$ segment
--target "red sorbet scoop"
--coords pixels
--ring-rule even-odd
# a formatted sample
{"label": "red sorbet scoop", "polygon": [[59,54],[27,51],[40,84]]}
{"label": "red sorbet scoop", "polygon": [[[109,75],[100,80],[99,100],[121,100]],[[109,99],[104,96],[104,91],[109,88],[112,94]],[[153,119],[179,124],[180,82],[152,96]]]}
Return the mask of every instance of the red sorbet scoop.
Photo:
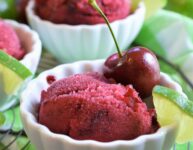
{"label": "red sorbet scoop", "polygon": [[39,113],[39,122],[47,127],[54,132],[68,135],[73,138],[81,140],[85,140],[87,139],[100,141],[105,142],[116,140],[126,140],[133,139],[141,135],[146,134],[153,132],[154,128],[152,123],[154,114],[151,110],[148,110],[145,104],[141,100],[138,96],[137,92],[130,86],[123,86],[119,84],[113,84],[109,82],[106,78],[98,74],[79,74],[81,75],[76,75],[54,82],[46,91],[42,91],[41,101]]}
{"label": "red sorbet scoop", "polygon": [[0,50],[2,50],[12,56],[16,58],[17,59],[21,59],[24,55],[25,53],[21,46],[19,39],[16,33],[12,27],[8,24],[1,20],[0,21]]}
{"label": "red sorbet scoop", "polygon": [[[36,11],[39,16],[43,19],[48,20],[55,23],[62,23],[75,25],[80,24],[93,24],[104,23],[104,19],[89,5],[88,0],[36,0]],[[97,0],[97,2],[102,10],[103,10],[110,22],[117,20],[122,19],[128,16],[130,12],[130,8],[131,4],[130,5],[130,0]]]}

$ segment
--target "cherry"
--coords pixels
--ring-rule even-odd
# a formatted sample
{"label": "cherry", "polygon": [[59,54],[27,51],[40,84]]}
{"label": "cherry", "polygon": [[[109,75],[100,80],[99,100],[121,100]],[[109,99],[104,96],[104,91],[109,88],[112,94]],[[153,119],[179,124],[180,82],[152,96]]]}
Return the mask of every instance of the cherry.
{"label": "cherry", "polygon": [[142,47],[135,47],[125,52],[125,54],[120,58],[114,56],[119,56],[115,54],[114,54],[109,57],[105,62],[104,73],[105,77],[109,78],[113,78],[117,82],[125,85],[132,84],[134,88],[138,91],[140,96],[143,98],[150,96],[153,88],[155,85],[159,83],[160,79],[160,71],[159,64],[156,57],[151,51],[146,48]]}
{"label": "cherry", "polygon": [[99,13],[104,19],[107,24],[109,29],[111,33],[116,46],[117,50],[118,53],[114,54],[107,58],[104,65],[104,75],[108,78],[113,78],[117,82],[125,85],[132,84],[134,88],[138,91],[140,96],[143,98],[150,96],[153,88],[155,85],[159,83],[160,79],[160,70],[158,61],[156,57],[151,51],[146,48],[142,47],[135,47],[123,53],[121,53],[119,46],[113,32],[109,22],[107,18],[96,2],[96,0],[89,0],[90,5],[96,10],[99,12]]}

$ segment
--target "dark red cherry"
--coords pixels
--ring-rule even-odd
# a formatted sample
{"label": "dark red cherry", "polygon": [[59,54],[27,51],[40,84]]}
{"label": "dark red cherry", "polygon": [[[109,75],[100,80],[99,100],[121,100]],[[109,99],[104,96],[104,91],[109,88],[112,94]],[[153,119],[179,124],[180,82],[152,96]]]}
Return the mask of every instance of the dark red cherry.
{"label": "dark red cherry", "polygon": [[112,78],[116,80],[116,82],[120,83],[125,85],[132,84],[134,88],[138,91],[140,96],[143,98],[150,96],[152,92],[153,87],[160,82],[160,70],[158,61],[156,57],[153,52],[152,52],[146,48],[142,47],[134,47],[127,51],[126,51],[124,55],[120,58],[118,54],[114,54],[112,55],[108,58],[107,59],[105,63],[104,74],[107,78]]}

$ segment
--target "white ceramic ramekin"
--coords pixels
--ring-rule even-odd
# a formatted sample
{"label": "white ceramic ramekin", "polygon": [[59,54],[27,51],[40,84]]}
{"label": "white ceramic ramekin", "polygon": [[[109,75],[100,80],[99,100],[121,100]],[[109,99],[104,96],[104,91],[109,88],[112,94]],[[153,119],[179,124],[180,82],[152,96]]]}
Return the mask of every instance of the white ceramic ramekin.
{"label": "white ceramic ramekin", "polygon": [[[112,37],[106,24],[88,25],[75,25],[59,24],[55,24],[49,21],[43,20],[35,14],[34,7],[34,0],[31,0],[28,5],[26,10],[28,21],[31,27],[36,30],[39,34],[42,41],[44,47],[49,51],[61,62],[71,62],[79,60],[85,60],[98,59],[105,58],[116,51],[115,45],[112,39]],[[111,24],[117,40],[118,40],[119,45],[122,50],[126,50],[135,38],[139,32],[141,28],[144,21],[145,11],[145,7],[142,2],[139,7],[135,12],[124,19],[116,21]]]}
{"label": "white ceramic ramekin", "polygon": [[[40,60],[42,48],[41,42],[37,33],[29,28],[28,26],[17,22],[12,20],[3,20],[7,23],[12,26],[20,40],[21,44],[23,48],[26,52],[25,56],[19,61],[24,65],[25,65],[34,75],[36,71]],[[3,111],[7,109],[18,102],[18,98],[17,97],[20,92],[24,87],[27,82],[27,80],[24,85],[23,83],[15,93],[11,95],[7,95],[7,97],[2,99],[1,98],[0,107],[0,111]],[[12,80],[14,80],[13,78]],[[1,94],[0,96],[2,96]]]}
{"label": "white ceramic ramekin", "polygon": [[[127,141],[120,140],[111,142],[104,143],[91,140],[78,141],[73,139],[68,136],[60,134],[56,134],[52,132],[46,127],[42,125],[37,122],[38,108],[40,101],[41,90],[46,90],[49,86],[45,78],[49,75],[54,75],[57,80],[75,74],[89,72],[102,72],[104,60],[96,60],[94,61],[81,61],[69,64],[65,64],[44,72],[35,79],[30,82],[27,87],[24,91],[21,96],[21,102],[20,109],[22,121],[26,132],[32,143],[36,146],[37,150],[169,150],[174,143],[176,135],[177,130],[177,126],[175,124],[168,126],[160,128],[157,132],[152,134],[139,136],[139,137],[133,140]],[[165,83],[165,81],[171,82],[166,85],[170,85],[181,92],[183,90],[175,82],[171,80],[165,79],[166,75],[162,73],[161,75],[162,83]]]}
{"label": "white ceramic ramekin", "polygon": [[7,23],[13,27],[16,33],[20,40],[21,44],[23,48],[26,52],[26,54],[20,62],[24,65],[33,73],[37,72],[36,71],[40,60],[42,48],[41,42],[37,33],[29,28],[28,26],[17,22],[12,20],[3,20]]}

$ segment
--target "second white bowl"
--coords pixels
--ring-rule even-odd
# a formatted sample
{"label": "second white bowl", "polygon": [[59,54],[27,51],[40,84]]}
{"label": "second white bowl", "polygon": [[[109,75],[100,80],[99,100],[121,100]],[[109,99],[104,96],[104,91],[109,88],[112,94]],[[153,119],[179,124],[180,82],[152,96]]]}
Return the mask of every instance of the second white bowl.
{"label": "second white bowl", "polygon": [[[78,60],[85,60],[105,58],[116,51],[115,45],[113,41],[112,37],[106,24],[88,25],[75,25],[59,24],[55,24],[49,21],[43,20],[38,16],[36,14],[34,10],[34,0],[31,0],[28,5],[26,10],[27,14],[28,21],[32,28],[36,30],[39,34],[45,48],[49,51],[61,62],[72,62]],[[145,11],[145,7],[143,3],[141,3],[138,9],[132,14],[130,14],[127,18],[113,22],[111,25],[115,34],[117,40],[121,49],[124,50],[128,48],[131,43],[135,38],[139,32],[141,28],[144,21]]]}

